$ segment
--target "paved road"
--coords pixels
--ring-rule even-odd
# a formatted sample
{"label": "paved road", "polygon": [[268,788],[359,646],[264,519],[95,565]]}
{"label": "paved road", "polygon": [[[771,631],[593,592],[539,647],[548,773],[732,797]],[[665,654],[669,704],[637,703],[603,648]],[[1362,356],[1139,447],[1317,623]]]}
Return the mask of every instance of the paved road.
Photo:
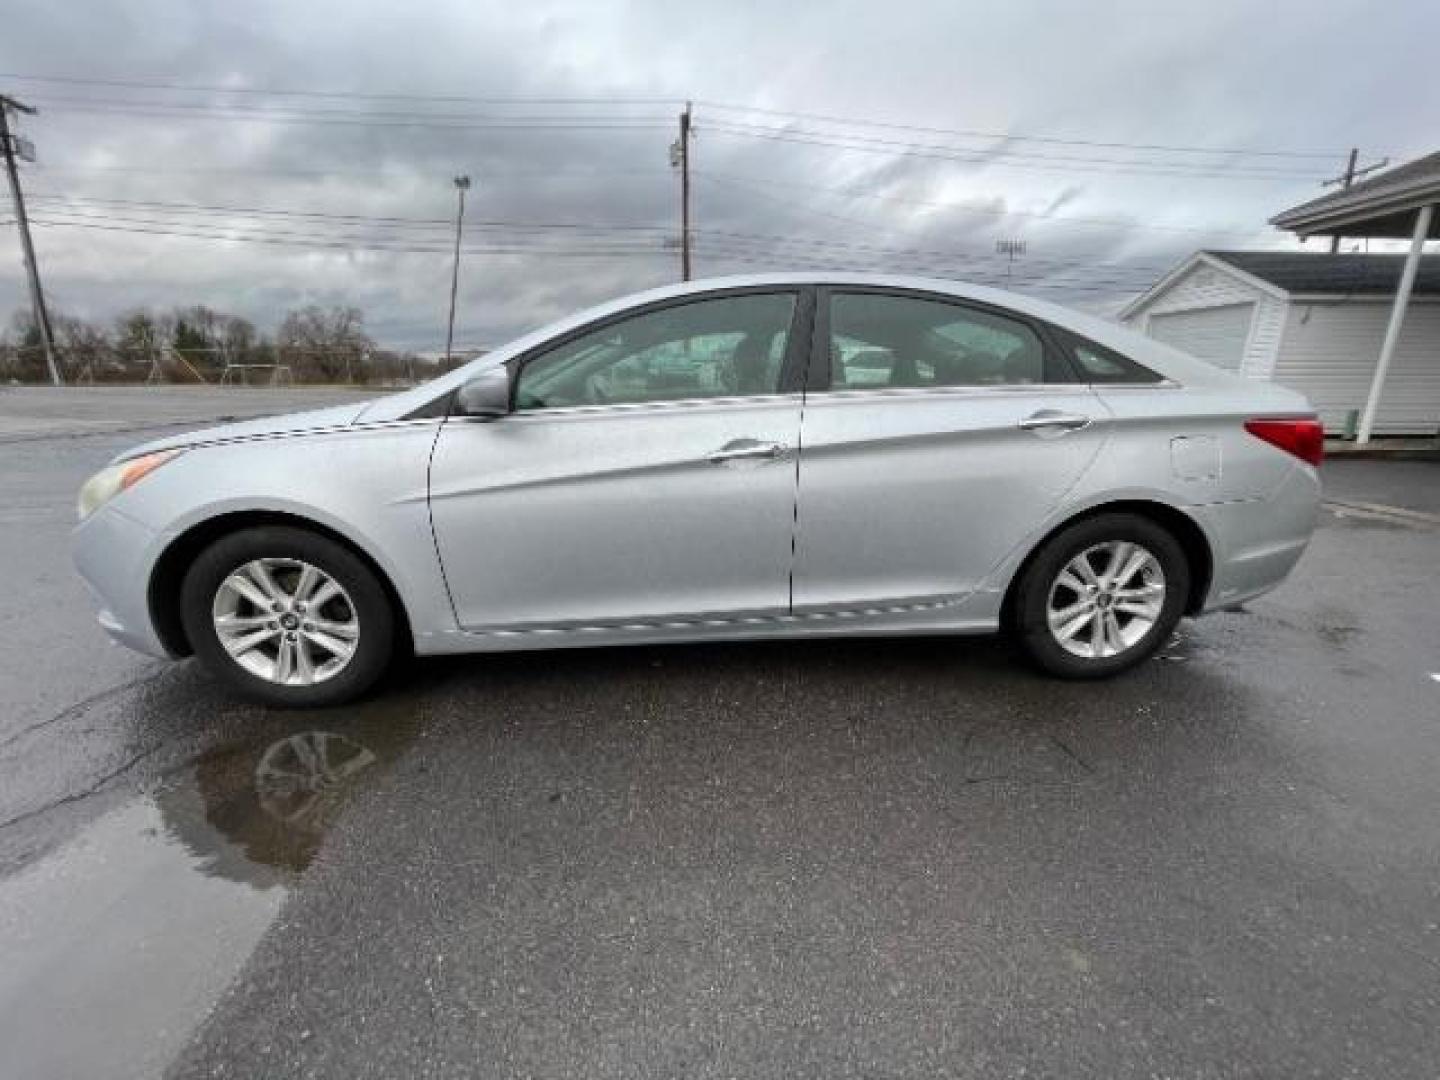
{"label": "paved road", "polygon": [[1354,503],[1374,503],[1401,507],[1433,515],[1440,515],[1440,454],[1436,454],[1429,460],[1375,460],[1340,458],[1328,462],[1324,468],[1325,491],[1327,496]]}
{"label": "paved road", "polygon": [[[617,650],[417,662],[361,707],[322,713],[276,713],[233,702],[190,665],[154,664],[106,644],[67,565],[64,543],[75,485],[128,440],[99,435],[8,446],[0,509],[0,557],[10,569],[0,683],[0,1073],[9,1076],[903,1076],[1433,1076],[1440,1043],[1440,678],[1440,530],[1416,523],[1328,515],[1296,577],[1250,610],[1185,624],[1178,640],[1134,675],[1099,687],[1039,680],[994,641],[919,640]],[[331,762],[324,785],[294,782],[322,757]]]}
{"label": "paved road", "polygon": [[0,386],[0,444],[56,437],[139,431],[177,424],[197,426],[366,399],[375,396],[375,391],[322,387],[227,387],[179,385],[175,386],[73,387]]}

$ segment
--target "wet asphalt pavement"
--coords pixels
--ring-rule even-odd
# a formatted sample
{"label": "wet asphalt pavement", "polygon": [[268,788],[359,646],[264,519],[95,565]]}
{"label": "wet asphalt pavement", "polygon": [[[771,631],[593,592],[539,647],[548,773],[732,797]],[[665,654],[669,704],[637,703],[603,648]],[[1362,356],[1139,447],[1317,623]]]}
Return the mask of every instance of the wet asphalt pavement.
{"label": "wet asphalt pavement", "polygon": [[[933,639],[567,652],[414,662],[364,705],[330,712],[273,712],[234,701],[188,664],[155,663],[110,645],[96,626],[65,549],[75,490],[85,475],[137,437],[98,434],[1,444],[0,557],[9,570],[0,684],[0,1077],[708,1076],[1434,1076],[1440,1042],[1440,522],[1329,512],[1293,580],[1246,611],[1184,622],[1178,639],[1133,675],[1102,685],[1059,684],[1030,674],[998,641]],[[1440,465],[1422,463],[1398,486],[1386,462],[1335,463],[1336,486],[1422,510],[1440,487]]]}

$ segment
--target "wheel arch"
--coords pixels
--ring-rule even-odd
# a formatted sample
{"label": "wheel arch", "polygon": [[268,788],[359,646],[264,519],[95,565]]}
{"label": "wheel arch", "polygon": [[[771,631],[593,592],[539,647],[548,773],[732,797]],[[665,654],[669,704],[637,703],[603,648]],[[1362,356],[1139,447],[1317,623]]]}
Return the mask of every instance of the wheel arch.
{"label": "wheel arch", "polygon": [[200,552],[222,536],[244,529],[269,525],[279,525],[308,530],[338,543],[364,562],[384,588],[397,620],[396,643],[412,641],[410,618],[402,598],[391,577],[374,557],[359,544],[339,530],[303,515],[282,511],[257,509],[226,512],[197,522],[173,539],[155,561],[147,587],[147,608],[156,634],[166,649],[176,658],[191,655],[193,650],[183,627],[180,611],[181,586],[187,571]]}
{"label": "wheel arch", "polygon": [[1181,546],[1190,568],[1190,586],[1184,611],[1188,615],[1198,614],[1203,608],[1210,589],[1214,570],[1214,553],[1209,539],[1197,521],[1182,510],[1170,504],[1150,499],[1132,498],[1108,501],[1089,506],[1058,522],[1036,540],[1011,576],[1006,588],[1001,607],[1001,626],[1013,626],[1014,600],[1019,583],[1040,551],[1054,536],[1078,522],[1109,513],[1130,513],[1147,518],[1169,531]]}

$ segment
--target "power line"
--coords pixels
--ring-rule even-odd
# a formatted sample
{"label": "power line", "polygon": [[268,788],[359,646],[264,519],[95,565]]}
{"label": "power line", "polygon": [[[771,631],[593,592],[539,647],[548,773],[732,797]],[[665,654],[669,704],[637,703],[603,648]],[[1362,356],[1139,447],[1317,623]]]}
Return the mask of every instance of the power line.
{"label": "power line", "polygon": [[54,113],[79,113],[184,120],[262,121],[266,123],[377,128],[427,128],[437,130],[504,130],[522,132],[562,130],[587,131],[651,130],[669,126],[669,119],[631,118],[560,119],[554,121],[486,119],[468,120],[426,116],[418,114],[391,119],[372,115],[334,111],[314,112],[267,110],[239,110],[178,111],[196,106],[63,105],[49,104],[46,109]]}
{"label": "power line", "polygon": [[712,101],[699,101],[702,107],[723,111],[747,113],[808,121],[966,138],[1040,143],[1058,145],[1173,153],[1331,159],[1337,152],[1330,150],[1301,150],[1207,146],[1159,143],[1139,143],[1033,135],[1013,132],[982,131],[928,126],[759,107],[729,104]]}
{"label": "power line", "polygon": [[[52,205],[43,208],[53,224],[57,218],[76,223],[99,222],[151,227],[180,226],[189,230],[206,229],[205,235],[218,239],[239,239],[236,229],[250,237],[291,238],[383,243],[439,243],[439,236],[416,234],[378,237],[340,233],[313,233],[267,232],[258,225],[232,225],[203,221],[175,221],[162,215],[167,211],[198,214],[202,217],[268,215],[314,227],[333,222],[340,227],[367,227],[433,230],[451,227],[447,219],[376,217],[287,210],[205,206],[120,200],[93,200],[110,205],[139,208],[117,215],[99,207],[83,206],[76,209]],[[942,257],[954,260],[995,262],[993,253],[960,249],[948,250],[884,246],[823,238],[717,229],[696,229],[695,234],[713,239],[798,249],[815,249],[904,258]],[[614,242],[613,233],[643,234],[636,239],[651,240],[670,235],[671,227],[664,225],[481,221],[466,227],[519,234],[560,231],[589,242]],[[1158,272],[1164,265],[1044,258],[1031,261],[1037,266],[1130,269],[1142,272]],[[39,197],[53,202],[64,197],[50,195]]]}
{"label": "power line", "polygon": [[116,87],[177,92],[316,98],[443,102],[495,105],[517,104],[536,105],[587,105],[591,104],[672,106],[682,102],[679,97],[633,96],[588,96],[554,97],[445,95],[411,93],[343,91],[329,91],[309,89],[282,89],[238,86],[189,84],[157,81],[106,79],[88,77],[10,73],[0,73],[0,78],[32,82]]}
{"label": "power line", "polygon": [[[358,215],[276,208],[264,208],[138,200],[105,199],[99,197],[75,196],[47,193],[31,197],[46,202],[73,202],[81,204],[79,210],[99,210],[102,206],[143,211],[151,209],[209,216],[251,216],[313,219],[384,226],[444,227],[447,231],[453,224],[453,219]],[[467,228],[485,228],[529,230],[629,231],[636,232],[671,232],[672,226],[661,224],[568,222],[522,222],[499,220],[469,221]],[[61,208],[47,207],[47,212],[58,212]]]}
{"label": "power line", "polygon": [[[382,169],[359,170],[349,169],[290,169],[267,167],[225,166],[209,167],[163,167],[116,165],[59,165],[42,164],[29,166],[27,171],[62,174],[107,173],[128,173],[170,176],[183,175],[244,175],[322,177],[347,176],[379,178],[394,174],[441,175],[443,170],[438,169],[431,172],[398,168],[392,170]],[[511,178],[558,177],[578,178],[642,174],[656,176],[666,171],[656,167],[641,168],[547,169],[496,170],[475,171],[475,177],[489,181]]]}
{"label": "power line", "polygon": [[[852,199],[862,199],[947,210],[960,213],[1008,217],[1014,216],[1032,218],[1054,223],[1100,227],[1133,229],[1206,235],[1252,236],[1254,231],[1222,230],[1195,227],[1167,226],[1141,223],[1122,218],[1084,217],[1009,209],[997,209],[971,206],[960,203],[921,200],[794,181],[761,179],[710,170],[696,170],[696,175],[709,180],[745,188],[779,202],[785,201],[766,192],[762,186],[776,186],[836,194]],[[858,224],[869,224],[856,219],[836,218]]]}
{"label": "power line", "polygon": [[[54,211],[48,211],[45,219],[33,219],[32,224],[54,228],[74,228],[237,243],[253,243],[350,251],[359,250],[389,251],[401,253],[449,253],[452,248],[442,243],[428,245],[403,239],[392,240],[363,237],[338,237],[313,234],[201,231],[205,226],[198,225],[183,229],[157,227],[157,222],[120,219],[103,219],[57,220]],[[662,246],[646,247],[638,245],[583,248],[562,248],[531,244],[527,246],[512,240],[490,245],[464,247],[463,252],[478,254],[522,254],[588,256],[670,255]]]}
{"label": "power line", "polygon": [[1083,159],[1067,160],[1061,157],[1001,151],[992,152],[951,146],[916,144],[857,136],[832,137],[824,133],[792,128],[767,128],[759,126],[715,123],[702,124],[702,130],[718,134],[806,145],[832,147],[860,152],[951,161],[992,167],[1046,171],[1082,172],[1216,179],[1276,180],[1283,179],[1319,179],[1320,173],[1255,168],[1227,169],[1156,162],[1127,162],[1120,159],[1093,159],[1090,165]]}
{"label": "power line", "polygon": [[[266,97],[464,104],[495,106],[650,106],[673,107],[683,105],[683,96],[625,95],[588,95],[554,96],[444,94],[261,87],[9,72],[0,74],[0,78],[59,85],[121,88],[172,93],[198,93],[248,97]],[[911,132],[953,137],[1153,152],[1287,158],[1334,158],[1340,151],[1330,149],[1293,149],[1261,146],[1245,147],[1208,146],[1174,143],[1133,142],[943,127],[704,100],[695,104],[716,111],[794,119],[825,124]]]}
{"label": "power line", "polygon": [[[1008,283],[1001,277],[980,277],[969,271],[961,271],[964,280],[971,283],[1015,290],[1032,289],[1050,289],[1072,293],[1092,292],[1113,295],[1123,295],[1140,291],[1144,285],[1089,281],[1085,283],[1073,283],[1039,279],[1017,279]],[[833,272],[853,272],[863,269],[873,271],[875,267],[858,267],[852,264],[811,259],[800,262],[788,262],[784,264],[787,269],[800,271]],[[704,247],[697,251],[727,262],[774,268],[776,264],[775,260],[761,255],[739,254]],[[956,276],[956,268],[945,264],[909,264],[904,270],[911,273]]]}

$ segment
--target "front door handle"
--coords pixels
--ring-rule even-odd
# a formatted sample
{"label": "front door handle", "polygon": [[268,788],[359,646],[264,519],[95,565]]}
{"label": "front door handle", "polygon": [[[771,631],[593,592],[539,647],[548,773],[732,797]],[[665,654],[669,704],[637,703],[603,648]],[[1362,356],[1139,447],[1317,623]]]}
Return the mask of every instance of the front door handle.
{"label": "front door handle", "polygon": [[1046,409],[1034,413],[1020,421],[1018,425],[1021,429],[1057,435],[1086,428],[1093,422],[1092,418],[1083,414],[1067,413],[1056,410]]}
{"label": "front door handle", "polygon": [[789,448],[782,443],[764,443],[751,439],[737,439],[706,455],[706,460],[713,464],[723,464],[730,461],[755,459],[756,460],[780,460],[787,455]]}

